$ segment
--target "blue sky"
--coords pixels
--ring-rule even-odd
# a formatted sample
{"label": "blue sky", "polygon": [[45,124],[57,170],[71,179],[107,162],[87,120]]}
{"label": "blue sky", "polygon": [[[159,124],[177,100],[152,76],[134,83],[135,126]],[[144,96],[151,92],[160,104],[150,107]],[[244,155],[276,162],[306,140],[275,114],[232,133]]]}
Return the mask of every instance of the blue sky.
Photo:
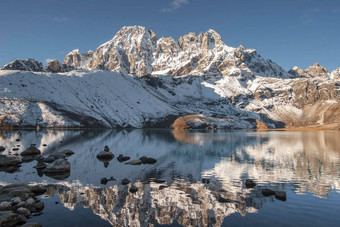
{"label": "blue sky", "polygon": [[287,70],[296,65],[304,69],[310,65],[318,62],[330,70],[340,67],[340,0],[287,0],[283,1],[275,0],[91,0],[2,0],[0,4],[0,66],[16,59],[34,58],[46,64],[46,59],[57,59],[62,61],[66,54],[73,49],[78,49],[82,52],[95,49],[101,44],[111,39],[122,26],[131,25],[140,25],[152,30],[159,36],[173,36],[176,40],[182,35],[191,32],[198,33],[212,28],[219,33],[226,44],[235,47],[241,44],[248,48],[255,48],[262,57],[271,59]]}

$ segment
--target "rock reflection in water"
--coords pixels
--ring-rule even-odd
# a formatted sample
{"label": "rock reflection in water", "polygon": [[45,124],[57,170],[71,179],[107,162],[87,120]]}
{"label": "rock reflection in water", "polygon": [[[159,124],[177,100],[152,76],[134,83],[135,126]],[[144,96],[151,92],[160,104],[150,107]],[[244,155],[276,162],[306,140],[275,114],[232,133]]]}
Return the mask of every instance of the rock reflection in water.
{"label": "rock reflection in water", "polygon": [[[125,130],[121,131],[71,131],[19,132],[3,133],[0,139],[0,145],[6,147],[5,155],[19,136],[21,148],[35,142],[45,156],[67,149],[72,149],[76,153],[68,159],[72,168],[68,176],[53,179],[44,176],[40,177],[30,172],[36,163],[23,163],[18,172],[12,173],[0,173],[3,184],[19,182],[45,182],[50,184],[50,194],[57,193],[64,205],[72,210],[78,204],[89,207],[99,216],[117,226],[147,226],[153,223],[170,224],[176,221],[183,226],[220,226],[228,215],[235,213],[256,213],[266,201],[276,200],[274,196],[264,197],[260,189],[266,188],[283,191],[294,191],[298,193],[312,192],[315,196],[324,197],[333,190],[340,192],[340,133],[319,131],[310,132],[266,131],[235,131],[231,132],[221,131],[214,132],[177,130],[170,131],[164,130]],[[157,158],[157,163],[150,165],[133,166],[123,164],[114,159],[106,167],[95,157],[106,144],[112,153],[130,156],[132,161],[142,156]],[[101,177],[115,177],[118,182],[110,182],[105,186],[99,184]],[[253,179],[257,185],[253,188],[245,188],[245,179]],[[128,191],[132,184],[140,189],[134,195]],[[126,186],[120,184],[121,180],[127,178],[133,182]],[[202,183],[202,178],[208,178],[209,182]],[[40,145],[47,143],[47,147]]]}

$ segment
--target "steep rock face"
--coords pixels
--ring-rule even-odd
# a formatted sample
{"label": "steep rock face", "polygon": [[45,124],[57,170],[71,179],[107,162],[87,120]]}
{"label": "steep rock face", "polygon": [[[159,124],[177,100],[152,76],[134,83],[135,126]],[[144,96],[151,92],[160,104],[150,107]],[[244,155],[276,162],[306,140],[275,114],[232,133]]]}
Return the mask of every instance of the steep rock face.
{"label": "steep rock face", "polygon": [[62,66],[58,60],[54,59],[55,60],[50,61],[45,68],[45,69],[47,72],[51,72],[55,73],[57,72],[61,72],[63,71],[63,67]]}
{"label": "steep rock face", "polygon": [[340,68],[338,68],[334,70],[331,72],[331,78],[334,79],[340,79]]}
{"label": "steep rock face", "polygon": [[12,70],[29,71],[40,72],[44,71],[42,63],[30,58],[26,60],[20,60],[18,59],[12,62],[7,64],[0,69],[2,70]]}
{"label": "steep rock face", "polygon": [[310,77],[310,75],[308,74],[302,69],[296,66],[293,67],[293,68],[288,71],[288,73],[289,73],[296,77]]}
{"label": "steep rock face", "polygon": [[304,71],[312,77],[322,77],[326,78],[329,77],[328,70],[324,67],[319,64],[320,63],[316,63],[312,66],[309,67]]}
{"label": "steep rock face", "polygon": [[309,79],[303,78],[287,80],[271,79],[269,80],[258,78],[247,87],[254,93],[254,99],[249,102],[245,108],[247,110],[265,114],[270,118],[274,120],[278,120],[285,123],[285,127],[317,127],[340,128],[340,85],[339,81],[332,81],[328,79],[317,78]]}
{"label": "steep rock face", "polygon": [[82,68],[86,68],[86,67],[89,63],[92,57],[93,53],[92,51],[88,51],[87,53],[81,54],[80,55],[79,49],[76,49],[67,54],[63,62],[64,65],[70,68],[80,69]]}
{"label": "steep rock face", "polygon": [[123,27],[115,36],[112,40],[98,47],[94,53],[91,61],[89,64],[89,69],[99,69],[116,70],[123,73],[131,73],[140,76],[151,74],[152,70],[151,65],[153,56],[153,52],[156,46],[157,38],[153,32],[143,27]]}

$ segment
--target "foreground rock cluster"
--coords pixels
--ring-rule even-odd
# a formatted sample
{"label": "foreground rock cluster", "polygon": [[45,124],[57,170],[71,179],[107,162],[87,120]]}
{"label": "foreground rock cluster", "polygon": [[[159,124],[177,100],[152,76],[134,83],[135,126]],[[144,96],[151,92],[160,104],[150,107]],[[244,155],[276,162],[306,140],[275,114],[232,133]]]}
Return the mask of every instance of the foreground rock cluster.
{"label": "foreground rock cluster", "polygon": [[45,193],[46,189],[42,187],[37,185],[33,186],[29,186],[24,184],[12,184],[0,188],[0,226],[6,227],[23,225],[24,226],[42,226],[38,223],[27,223],[30,225],[24,225],[32,215],[39,215],[44,208],[44,203],[35,197]]}

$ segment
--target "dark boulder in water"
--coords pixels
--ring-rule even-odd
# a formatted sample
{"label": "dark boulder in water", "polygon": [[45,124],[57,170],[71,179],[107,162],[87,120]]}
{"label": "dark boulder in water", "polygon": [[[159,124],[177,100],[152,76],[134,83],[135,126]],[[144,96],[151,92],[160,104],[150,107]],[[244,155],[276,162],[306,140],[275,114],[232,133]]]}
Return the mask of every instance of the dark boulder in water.
{"label": "dark boulder in water", "polygon": [[262,189],[262,194],[267,197],[270,196],[275,195],[275,191],[274,191],[270,189]]}
{"label": "dark boulder in water", "polygon": [[106,185],[108,183],[108,179],[105,177],[103,178],[101,178],[100,183]]}
{"label": "dark boulder in water", "polygon": [[256,184],[253,180],[249,179],[248,178],[245,182],[245,186],[248,188],[252,188],[256,186]]}
{"label": "dark boulder in water", "polygon": [[2,152],[6,150],[6,148],[2,146],[0,146],[0,152]]}
{"label": "dark boulder in water", "polygon": [[282,191],[276,191],[275,194],[275,198],[282,201],[286,201],[287,197],[286,192]]}
{"label": "dark boulder in water", "polygon": [[0,167],[17,166],[22,163],[18,157],[10,157],[2,155],[0,155]]}
{"label": "dark boulder in water", "polygon": [[40,150],[36,148],[35,144],[31,144],[31,146],[21,153],[22,156],[27,155],[40,155],[41,153],[41,151]]}
{"label": "dark boulder in water", "polygon": [[157,160],[153,158],[144,156],[143,156],[138,160],[141,160],[143,164],[153,164],[157,162]]}
{"label": "dark boulder in water", "polygon": [[[67,161],[63,159],[58,159],[56,160],[44,169],[43,173],[48,176],[52,176],[50,177],[56,176],[54,177],[55,179],[64,178],[66,175],[68,178],[70,171],[70,163]],[[58,175],[60,176],[59,178]]]}
{"label": "dark boulder in water", "polygon": [[131,159],[130,158],[129,156],[123,156],[121,153],[117,158],[118,161],[121,162],[127,161]]}
{"label": "dark boulder in water", "polygon": [[114,154],[110,152],[108,146],[105,146],[104,151],[101,152],[97,154],[97,159],[99,159],[101,161],[110,161],[114,158]]}

